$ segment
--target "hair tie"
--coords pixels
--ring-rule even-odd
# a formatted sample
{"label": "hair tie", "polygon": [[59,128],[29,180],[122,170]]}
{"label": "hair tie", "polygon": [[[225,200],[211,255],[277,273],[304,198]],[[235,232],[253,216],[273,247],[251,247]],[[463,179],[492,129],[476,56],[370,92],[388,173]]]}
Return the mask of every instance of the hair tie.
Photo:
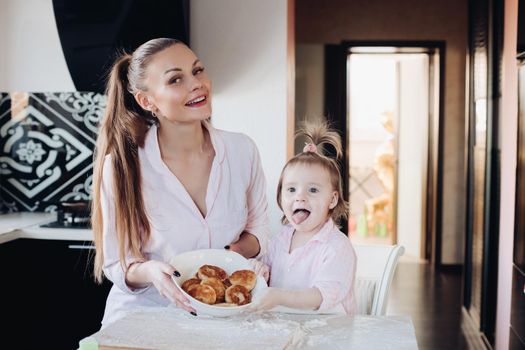
{"label": "hair tie", "polygon": [[317,146],[315,144],[311,143],[306,143],[303,149],[303,153],[307,153],[309,152],[316,153],[317,151]]}

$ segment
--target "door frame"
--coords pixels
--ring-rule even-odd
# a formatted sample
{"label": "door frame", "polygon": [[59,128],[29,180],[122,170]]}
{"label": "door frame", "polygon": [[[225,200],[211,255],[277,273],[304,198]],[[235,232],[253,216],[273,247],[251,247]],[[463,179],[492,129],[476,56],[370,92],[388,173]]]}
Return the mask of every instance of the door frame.
{"label": "door frame", "polygon": [[[430,76],[432,81],[436,79],[439,87],[437,92],[431,87],[430,94],[439,93],[438,106],[431,105],[435,99],[429,98],[429,112],[438,109],[437,113],[429,113],[429,147],[427,175],[427,192],[425,214],[425,236],[424,257],[435,267],[441,267],[442,235],[442,199],[443,177],[443,150],[444,102],[445,86],[444,82],[446,45],[444,41],[415,41],[393,40],[346,40],[337,45],[325,45],[325,93],[324,97],[325,105],[324,113],[329,123],[342,134],[344,156],[341,165],[342,174],[347,174],[349,169],[349,154],[348,150],[349,138],[347,100],[347,56],[352,48],[361,47],[368,47],[372,48],[383,47],[398,48],[391,53],[410,53],[415,51],[409,49],[422,49],[416,53],[429,53],[431,60],[429,66],[439,68],[439,77]],[[349,188],[348,179],[346,175],[343,178],[343,188],[345,199],[349,201]],[[343,222],[343,229],[347,234],[348,222]],[[432,62],[432,57],[437,57],[438,62]]]}

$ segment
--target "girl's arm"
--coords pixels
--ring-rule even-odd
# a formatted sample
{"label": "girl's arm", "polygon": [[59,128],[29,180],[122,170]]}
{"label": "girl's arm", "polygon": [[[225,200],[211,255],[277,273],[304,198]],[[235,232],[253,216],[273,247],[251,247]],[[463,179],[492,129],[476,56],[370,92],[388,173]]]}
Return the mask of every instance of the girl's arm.
{"label": "girl's arm", "polygon": [[251,310],[252,311],[262,311],[269,310],[279,305],[291,308],[298,309],[317,310],[320,306],[323,300],[321,293],[318,288],[311,288],[296,290],[277,288],[268,288],[267,292],[266,292]]}

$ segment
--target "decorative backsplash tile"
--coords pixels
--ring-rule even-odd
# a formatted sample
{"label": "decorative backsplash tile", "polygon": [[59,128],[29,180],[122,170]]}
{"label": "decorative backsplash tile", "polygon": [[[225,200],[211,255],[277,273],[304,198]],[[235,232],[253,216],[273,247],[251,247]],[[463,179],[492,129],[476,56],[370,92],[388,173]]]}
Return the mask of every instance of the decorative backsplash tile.
{"label": "decorative backsplash tile", "polygon": [[52,211],[58,202],[70,200],[86,200],[91,198],[93,153],[98,124],[103,114],[106,103],[106,96],[92,92],[74,92],[70,93],[0,93],[0,210],[9,212],[22,211]]}

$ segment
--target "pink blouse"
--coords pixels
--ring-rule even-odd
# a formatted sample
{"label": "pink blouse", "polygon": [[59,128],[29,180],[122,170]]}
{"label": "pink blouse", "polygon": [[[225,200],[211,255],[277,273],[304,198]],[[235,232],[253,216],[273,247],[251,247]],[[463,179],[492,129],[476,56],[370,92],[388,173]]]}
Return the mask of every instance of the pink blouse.
{"label": "pink blouse", "polygon": [[342,306],[347,314],[353,314],[355,310],[354,286],[357,258],[351,242],[335,225],[330,218],[319,232],[315,235],[303,246],[295,249],[289,254],[294,229],[291,225],[287,225],[282,232],[273,238],[270,242],[267,253],[260,259],[270,267],[270,277],[269,286],[288,289],[303,289],[317,287],[321,293],[323,301],[318,311],[336,310]]}
{"label": "pink blouse", "polygon": [[[204,218],[183,185],[162,161],[157,138],[157,127],[153,126],[146,136],[144,148],[139,148],[139,156],[142,178],[142,189],[146,212],[151,222],[151,238],[144,250],[147,259],[167,262],[173,257],[183,252],[200,249],[215,248],[221,249],[237,240],[243,231],[254,234],[258,239],[263,253],[267,244],[268,230],[266,183],[262,168],[258,151],[253,141],[244,134],[222,131],[207,125],[215,152],[208,184],[206,198],[207,213]],[[109,294],[102,323],[103,327],[121,317],[132,308],[139,306],[166,306],[170,303],[152,286],[141,289],[130,289],[125,282],[125,273],[119,261],[118,245],[115,227],[115,213],[113,191],[111,185],[112,173],[111,158],[107,156],[104,163],[102,192],[104,273],[114,284]],[[128,254],[126,258],[126,269],[135,259]]]}

